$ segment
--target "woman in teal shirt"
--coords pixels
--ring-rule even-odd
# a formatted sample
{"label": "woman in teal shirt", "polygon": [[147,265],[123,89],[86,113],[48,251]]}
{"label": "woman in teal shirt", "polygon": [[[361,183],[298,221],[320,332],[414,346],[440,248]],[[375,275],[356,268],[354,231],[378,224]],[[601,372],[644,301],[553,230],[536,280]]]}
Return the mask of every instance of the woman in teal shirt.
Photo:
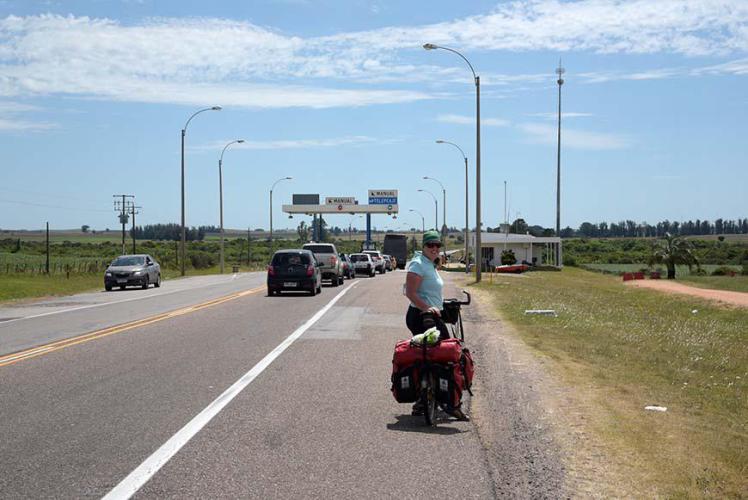
{"label": "woman in teal shirt", "polygon": [[422,243],[423,247],[421,252],[416,252],[413,258],[408,265],[406,279],[406,296],[411,301],[406,316],[406,325],[413,335],[419,334],[433,326],[437,326],[441,332],[440,339],[450,338],[445,324],[440,319],[440,312],[443,306],[443,281],[437,270],[441,245],[440,234],[436,231],[429,231],[424,233]]}

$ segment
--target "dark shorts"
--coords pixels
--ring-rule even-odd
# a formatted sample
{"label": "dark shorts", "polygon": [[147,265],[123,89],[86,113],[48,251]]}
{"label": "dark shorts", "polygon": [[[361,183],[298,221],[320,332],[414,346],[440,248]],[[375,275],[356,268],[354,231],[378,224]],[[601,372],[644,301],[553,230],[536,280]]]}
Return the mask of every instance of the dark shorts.
{"label": "dark shorts", "polygon": [[[406,325],[413,335],[422,334],[426,329],[423,324],[424,315],[417,307],[409,306],[406,316]],[[450,335],[446,325],[439,317],[435,317],[435,326],[440,330],[440,339],[444,340],[450,338]]]}

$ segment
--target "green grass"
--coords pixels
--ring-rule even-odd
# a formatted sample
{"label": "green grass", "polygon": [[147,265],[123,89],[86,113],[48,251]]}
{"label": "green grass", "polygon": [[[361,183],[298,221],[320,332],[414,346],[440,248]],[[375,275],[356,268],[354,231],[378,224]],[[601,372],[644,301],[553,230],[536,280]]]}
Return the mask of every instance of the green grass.
{"label": "green grass", "polygon": [[[62,296],[97,290],[103,290],[103,273],[96,273],[70,274],[69,279],[65,274],[41,275],[32,275],[27,273],[2,275],[0,279],[0,302],[44,297],[49,296]],[[194,276],[214,274],[220,273],[218,266],[205,269],[187,270],[187,276]],[[166,280],[180,278],[180,270],[168,269],[162,269],[162,279]],[[254,265],[250,267],[244,265],[239,268],[239,272],[260,271],[265,269],[265,265]],[[230,275],[233,266],[226,264],[225,273]]]}
{"label": "green grass", "polygon": [[[651,481],[652,496],[681,497],[738,497],[746,494],[748,460],[748,310],[718,307],[708,302],[624,286],[619,278],[567,267],[561,273],[532,273],[520,278],[479,285],[493,294],[503,317],[514,325],[526,343],[555,361],[553,365],[566,382],[575,387],[580,395],[592,394],[601,415],[590,424],[609,444],[612,450],[643,473],[631,481]],[[524,315],[525,309],[556,309],[558,318]],[[642,409],[650,403],[669,407],[666,414],[650,414]],[[692,313],[696,302],[698,313]]]}
{"label": "green grass", "polygon": [[[700,267],[709,274],[715,269],[721,267],[728,267],[734,270],[737,274],[734,276],[700,276],[695,274],[691,274],[687,266],[676,266],[676,280],[686,285],[709,289],[714,289],[743,292],[748,292],[748,276],[744,276],[740,275],[743,267],[734,265],[728,266],[713,265],[707,264]],[[579,267],[586,269],[605,273],[618,275],[627,272],[633,272],[649,268],[644,264],[584,264]],[[656,266],[652,269],[660,269],[663,279],[666,275],[666,270],[660,266]]]}

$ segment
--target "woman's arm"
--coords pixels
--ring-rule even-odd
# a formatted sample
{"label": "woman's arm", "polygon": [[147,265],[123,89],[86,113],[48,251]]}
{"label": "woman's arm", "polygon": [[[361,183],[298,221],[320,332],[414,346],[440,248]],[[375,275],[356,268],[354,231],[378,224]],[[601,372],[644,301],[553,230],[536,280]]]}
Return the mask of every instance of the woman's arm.
{"label": "woman's arm", "polygon": [[418,289],[422,281],[422,277],[416,273],[408,272],[406,276],[406,297],[423,312],[431,312],[440,317],[440,310],[436,307],[431,307],[421,299],[417,292]]}

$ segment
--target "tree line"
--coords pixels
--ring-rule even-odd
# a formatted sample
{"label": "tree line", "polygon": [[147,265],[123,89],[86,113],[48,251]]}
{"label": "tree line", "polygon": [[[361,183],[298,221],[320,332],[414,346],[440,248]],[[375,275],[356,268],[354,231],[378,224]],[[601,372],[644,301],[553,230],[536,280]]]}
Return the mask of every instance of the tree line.
{"label": "tree line", "polygon": [[672,221],[666,220],[652,224],[644,222],[639,223],[629,220],[609,224],[605,222],[596,223],[584,222],[575,230],[569,227],[564,228],[561,232],[561,237],[664,237],[666,233],[681,236],[703,235],[748,234],[748,218],[734,220],[719,218],[713,221],[705,220]]}
{"label": "tree line", "polygon": [[[148,240],[177,241],[181,240],[181,225],[174,223],[157,224],[138,226],[130,230],[130,235],[137,240]],[[211,231],[206,231],[207,226],[202,226],[198,227],[186,228],[186,241],[201,241],[204,239],[206,232],[213,232]]]}

